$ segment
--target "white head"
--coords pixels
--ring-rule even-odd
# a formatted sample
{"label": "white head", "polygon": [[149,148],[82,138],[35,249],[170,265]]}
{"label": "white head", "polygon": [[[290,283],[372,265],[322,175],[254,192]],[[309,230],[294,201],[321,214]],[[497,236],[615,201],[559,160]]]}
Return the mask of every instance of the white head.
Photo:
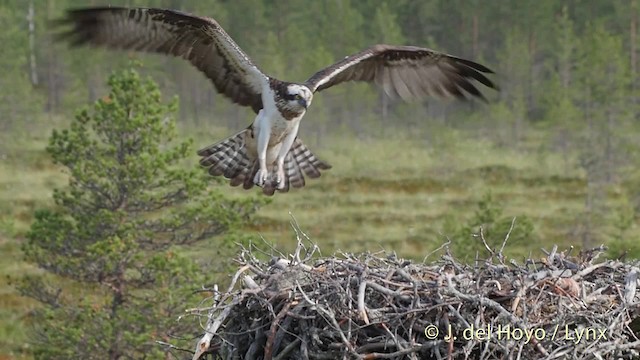
{"label": "white head", "polygon": [[288,102],[288,107],[301,111],[306,110],[310,105],[312,101],[313,95],[312,91],[305,85],[293,84],[288,84],[286,88],[286,93],[283,98]]}
{"label": "white head", "polygon": [[297,118],[304,114],[306,110],[311,103],[313,95],[312,91],[307,86],[299,84],[284,82],[274,79],[270,79],[270,85],[274,93],[274,99],[278,110],[286,120],[290,120]]}

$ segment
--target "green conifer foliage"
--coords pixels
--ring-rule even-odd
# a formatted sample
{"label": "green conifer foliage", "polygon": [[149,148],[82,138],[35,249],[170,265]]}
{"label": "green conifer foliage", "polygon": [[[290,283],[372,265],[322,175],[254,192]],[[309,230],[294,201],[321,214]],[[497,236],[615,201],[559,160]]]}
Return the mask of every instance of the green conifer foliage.
{"label": "green conifer foliage", "polygon": [[[173,114],[178,106],[176,100],[165,104],[154,81],[141,78],[133,67],[114,73],[108,80],[109,94],[96,101],[92,110],[81,110],[69,129],[53,132],[47,150],[56,164],[62,165],[69,176],[69,187],[54,191],[55,207],[37,212],[23,248],[27,259],[47,272],[42,276],[24,278],[20,287],[24,294],[40,301],[43,305],[33,316],[34,331],[33,344],[35,358],[131,359],[158,358],[164,350],[156,341],[169,341],[169,335],[184,336],[194,330],[194,324],[175,321],[185,308],[197,305],[197,295],[193,290],[212,280],[205,269],[176,245],[190,245],[213,236],[232,233],[256,210],[260,202],[251,198],[232,200],[210,185],[215,182],[198,167],[188,171],[182,160],[194,154],[189,141],[173,145],[175,132]],[[214,246],[224,248],[224,241],[216,238]]]}

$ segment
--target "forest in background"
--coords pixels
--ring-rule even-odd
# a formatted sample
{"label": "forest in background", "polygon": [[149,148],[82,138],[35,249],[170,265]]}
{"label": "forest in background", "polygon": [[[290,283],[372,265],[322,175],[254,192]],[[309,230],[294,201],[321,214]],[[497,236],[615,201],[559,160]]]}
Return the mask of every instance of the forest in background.
{"label": "forest in background", "polygon": [[[64,9],[82,6],[112,5],[169,7],[215,18],[264,72],[284,80],[301,81],[333,61],[375,43],[408,44],[423,46],[478,61],[493,69],[501,92],[484,91],[490,104],[432,101],[421,104],[406,104],[393,101],[366,84],[352,84],[336,87],[317,96],[302,125],[301,137],[313,146],[332,149],[334,140],[345,134],[366,142],[397,137],[415,140],[418,147],[440,150],[442,159],[461,148],[461,142],[487,142],[494,147],[535,159],[556,153],[565,175],[577,174],[586,180],[586,224],[607,211],[607,193],[612,191],[611,185],[625,185],[625,218],[634,218],[640,204],[637,168],[638,163],[640,110],[638,68],[638,1],[478,1],[303,1],[218,1],[194,2],[173,0],[155,1],[86,1],[64,0],[30,1],[5,0],[0,8],[0,16],[7,29],[0,35],[6,50],[0,64],[3,69],[0,130],[10,138],[46,135],[55,124],[104,94],[105,78],[110,71],[126,64],[132,56],[143,59],[146,73],[159,82],[165,96],[180,96],[179,122],[185,134],[197,136],[211,129],[225,129],[221,134],[237,131],[252,121],[252,110],[238,107],[216,93],[209,81],[186,62],[169,57],[86,49],[71,49],[53,41],[54,34],[62,29],[50,27],[51,20],[63,16]],[[590,244],[603,240],[587,224],[583,239]]]}
{"label": "forest in background", "polygon": [[[15,261],[35,208],[48,204],[52,188],[66,184],[43,150],[52,129],[66,126],[78,109],[105,95],[107,75],[136,58],[145,63],[142,72],[157,81],[167,100],[176,94],[180,100],[178,119],[181,135],[195,138],[197,146],[206,145],[247,126],[253,120],[252,110],[238,107],[216,93],[210,82],[186,62],[168,57],[68,47],[54,42],[50,21],[63,15],[66,8],[111,5],[173,8],[215,18],[264,72],[282,80],[303,81],[319,69],[374,43],[406,44],[428,47],[482,63],[494,71],[499,93],[481,89],[490,103],[429,100],[421,104],[404,104],[387,99],[381,92],[365,84],[343,84],[318,95],[301,126],[301,137],[322,158],[327,158],[334,168],[299,192],[275,196],[245,233],[262,235],[269,241],[292,246],[289,210],[312,239],[333,248],[356,250],[387,248],[420,259],[448,238],[459,241],[460,249],[476,248],[469,243],[479,224],[496,223],[495,240],[501,239],[516,215],[522,232],[511,238],[520,254],[548,245],[587,247],[607,243],[616,249],[615,257],[627,249],[632,257],[640,257],[640,227],[640,85],[638,63],[640,1],[529,0],[525,1],[435,0],[410,1],[352,0],[143,1],[1,0],[0,21],[3,25],[0,89],[0,252],[12,255],[0,264],[1,273],[20,273],[30,268]],[[25,305],[4,280],[0,280],[1,319],[15,324]],[[25,334],[20,325],[0,326],[0,348],[16,349]]]}
{"label": "forest in background", "polygon": [[[283,2],[270,0],[193,2],[173,0],[155,1],[92,1],[62,0],[30,1],[4,0],[0,15],[7,28],[2,35],[6,52],[1,65],[5,72],[2,81],[3,129],[20,131],[26,117],[37,123],[41,115],[67,115],[79,106],[95,100],[104,91],[104,77],[110,70],[126,63],[127,55],[84,49],[70,51],[65,45],[54,43],[50,20],[61,17],[66,8],[102,5],[153,6],[179,9],[216,19],[264,72],[279,78],[302,81],[319,69],[342,57],[375,43],[408,44],[428,47],[481,62],[496,71],[496,79],[502,90],[498,95],[488,93],[492,103],[487,112],[458,103],[449,104],[433,101],[420,106],[393,103],[365,85],[338,87],[318,97],[319,102],[306,125],[320,137],[335,128],[346,128],[372,138],[393,127],[385,124],[397,121],[409,129],[430,132],[431,123],[464,128],[510,128],[507,145],[518,146],[529,126],[540,123],[575,133],[595,122],[610,123],[608,128],[621,128],[637,115],[637,81],[638,1],[490,1],[334,1],[310,2],[295,0]],[[148,55],[143,57],[148,72],[158,79],[165,93],[179,95],[181,99],[181,121],[194,124],[215,123],[236,127],[245,124],[250,115],[216,94],[212,86],[200,73],[184,62],[166,57]],[[571,134],[558,134],[558,142],[571,141]]]}

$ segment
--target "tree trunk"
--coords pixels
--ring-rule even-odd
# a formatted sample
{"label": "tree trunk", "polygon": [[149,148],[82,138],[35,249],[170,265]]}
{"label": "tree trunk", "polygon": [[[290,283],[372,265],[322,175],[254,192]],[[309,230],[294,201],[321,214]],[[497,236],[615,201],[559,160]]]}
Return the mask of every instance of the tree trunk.
{"label": "tree trunk", "polygon": [[636,119],[640,118],[640,112],[637,108],[638,104],[637,93],[638,89],[637,68],[637,50],[638,14],[638,0],[631,0],[630,35],[630,70],[631,74],[632,102],[633,115]]}
{"label": "tree trunk", "polygon": [[35,14],[33,0],[29,1],[29,5],[27,17],[29,33],[29,40],[30,62],[30,76],[31,82],[33,86],[38,86],[38,76],[36,63],[35,44],[35,27],[34,18]]}
{"label": "tree trunk", "polygon": [[[52,42],[50,38],[47,42],[47,83],[47,99],[46,110],[50,113],[55,113],[60,102],[59,85],[59,78],[57,72],[59,71],[57,61],[57,55]],[[55,0],[48,0],[47,9],[48,18],[52,18],[55,7]]]}
{"label": "tree trunk", "polygon": [[119,360],[122,356],[121,350],[122,336],[122,327],[114,323],[118,320],[118,316],[125,299],[124,292],[125,283],[124,274],[122,273],[116,276],[115,283],[111,284],[113,294],[111,308],[110,320],[114,324],[113,329],[116,329],[116,334],[113,334],[111,343],[108,350],[108,356],[109,360]]}
{"label": "tree trunk", "polygon": [[582,235],[582,248],[589,248],[592,242],[591,239],[592,217],[593,209],[593,194],[591,177],[587,174],[587,194],[585,204],[586,212],[584,222],[584,229]]}
{"label": "tree trunk", "polygon": [[614,163],[615,159],[612,138],[615,124],[614,123],[614,115],[612,114],[612,110],[607,110],[607,124],[605,150],[605,180],[607,184],[612,183],[614,176],[615,165]]}
{"label": "tree trunk", "polygon": [[472,52],[473,50],[472,58],[476,59],[479,55],[479,46],[478,42],[479,34],[479,24],[478,15],[474,14],[473,18],[472,35]]}
{"label": "tree trunk", "polygon": [[525,107],[525,112],[527,113],[536,106],[535,102],[534,93],[533,88],[534,90],[535,84],[534,83],[536,78],[535,73],[535,57],[537,49],[536,35],[532,29],[529,38],[529,72],[527,81],[528,85],[526,102]]}

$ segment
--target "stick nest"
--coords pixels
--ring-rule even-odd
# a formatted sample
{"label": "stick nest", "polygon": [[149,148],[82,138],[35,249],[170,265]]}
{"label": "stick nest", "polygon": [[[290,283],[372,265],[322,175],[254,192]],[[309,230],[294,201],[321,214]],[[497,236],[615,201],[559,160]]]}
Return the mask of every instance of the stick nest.
{"label": "stick nest", "polygon": [[640,348],[639,295],[636,291],[638,264],[611,260],[596,262],[596,258],[607,249],[600,247],[572,256],[555,248],[540,259],[528,259],[522,264],[505,260],[502,251],[494,251],[487,246],[489,257],[470,266],[458,262],[443,245],[443,256],[433,263],[418,263],[398,258],[392,254],[355,254],[342,253],[329,257],[316,257],[318,246],[299,240],[294,254],[263,260],[265,253],[253,246],[243,248],[238,257],[239,267],[227,292],[214,291],[212,307],[190,310],[206,319],[204,335],[197,344],[194,359],[557,359],[626,359],[638,356]]}

